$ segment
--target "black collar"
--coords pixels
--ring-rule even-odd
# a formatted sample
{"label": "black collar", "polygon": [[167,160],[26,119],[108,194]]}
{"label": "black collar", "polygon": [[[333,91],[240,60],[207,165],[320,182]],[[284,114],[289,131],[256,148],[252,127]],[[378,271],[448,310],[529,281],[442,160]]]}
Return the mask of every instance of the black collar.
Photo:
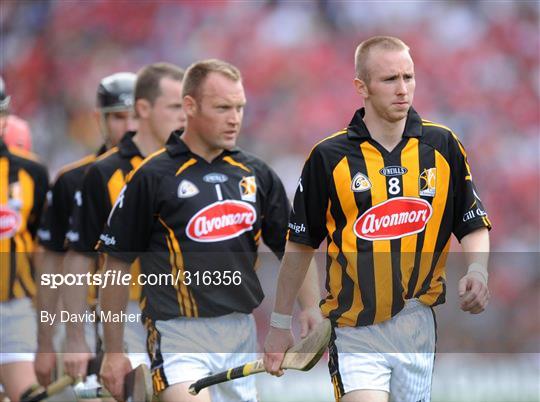
{"label": "black collar", "polygon": [[[355,138],[359,139],[372,138],[363,120],[365,113],[365,108],[361,108],[356,111],[347,129],[348,138]],[[411,107],[408,112],[406,123],[403,135],[403,137],[422,137],[422,120],[416,111]]]}
{"label": "black collar", "polygon": [[[172,132],[165,145],[168,153],[172,156],[179,156],[177,155],[192,153],[191,151],[182,139],[181,136],[185,130],[181,129]],[[240,148],[236,147],[231,150],[224,150],[219,156],[231,155],[240,152]]]}
{"label": "black collar", "polygon": [[134,156],[142,156],[142,155],[136,144],[133,142],[133,138],[137,133],[134,131],[128,131],[122,138],[118,145],[119,153],[123,158],[130,158]]}

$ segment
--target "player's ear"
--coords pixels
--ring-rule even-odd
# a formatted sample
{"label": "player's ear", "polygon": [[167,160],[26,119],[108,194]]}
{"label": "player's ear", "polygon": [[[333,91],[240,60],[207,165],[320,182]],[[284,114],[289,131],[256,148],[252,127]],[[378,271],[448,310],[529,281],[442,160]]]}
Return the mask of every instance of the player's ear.
{"label": "player's ear", "polygon": [[140,98],[138,99],[137,99],[134,106],[137,118],[146,119],[149,117],[152,106],[150,102],[146,99]]}
{"label": "player's ear", "polygon": [[367,86],[367,85],[364,81],[357,77],[353,79],[353,83],[355,87],[357,93],[364,98],[368,98],[367,97],[369,93]]}
{"label": "player's ear", "polygon": [[196,99],[189,95],[185,95],[183,99],[183,108],[185,112],[186,116],[194,116],[194,115],[197,111],[198,105]]}

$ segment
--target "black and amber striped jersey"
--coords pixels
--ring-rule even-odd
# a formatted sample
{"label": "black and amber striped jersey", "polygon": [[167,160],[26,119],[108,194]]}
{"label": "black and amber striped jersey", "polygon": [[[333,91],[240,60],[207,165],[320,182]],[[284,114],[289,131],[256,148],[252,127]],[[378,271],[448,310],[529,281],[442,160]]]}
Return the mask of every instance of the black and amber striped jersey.
{"label": "black and amber striped jersey", "polygon": [[70,247],[79,252],[90,252],[94,251],[100,235],[102,233],[105,222],[116,199],[125,184],[125,179],[129,172],[138,167],[144,158],[133,141],[134,132],[127,132],[117,146],[112,148],[97,158],[88,169],[83,179],[79,197],[75,197],[74,213],[68,238]]}
{"label": "black and amber striped jersey", "polygon": [[48,187],[48,175],[45,166],[38,162],[33,154],[13,148],[8,148],[0,138],[0,303],[15,298],[32,297],[35,293],[34,272],[31,260],[31,254],[34,249],[34,242]]}
{"label": "black and amber striped jersey", "polygon": [[[125,184],[126,178],[131,171],[140,165],[144,158],[133,140],[136,132],[127,132],[116,147],[112,148],[97,158],[88,168],[83,180],[80,192],[80,197],[76,197],[73,212],[72,223],[68,234],[69,246],[74,250],[81,253],[87,253],[94,252],[101,233],[111,209]],[[141,287],[134,282],[130,289],[130,300],[139,301],[141,296]],[[137,276],[141,270],[137,261],[132,267],[132,274]]]}
{"label": "black and amber striped jersey", "polygon": [[74,240],[72,232],[69,232],[74,206],[75,205],[80,205],[81,193],[80,189],[82,185],[83,178],[88,168],[96,159],[96,158],[107,150],[104,144],[97,153],[89,155],[75,162],[69,164],[61,168],[47,198],[47,202],[46,207],[42,215],[41,222],[37,235],[40,244],[49,250],[57,252],[63,252],[67,250],[67,240],[66,236]]}
{"label": "black and amber striped jersey", "polygon": [[403,308],[405,299],[416,298],[430,306],[443,303],[445,296],[445,262],[452,232],[459,239],[478,228],[491,226],[472,179],[464,148],[453,132],[444,126],[424,120],[411,108],[409,112],[401,142],[390,152],[372,139],[363,121],[364,109],[357,110],[348,128],[320,141],[313,149],[304,166],[295,196],[289,227],[289,240],[318,248],[323,239],[327,239],[327,297],[321,303],[322,312],[338,326],[355,326],[368,325],[386,320],[398,313]]}
{"label": "black and amber striped jersey", "polygon": [[147,159],[133,174],[113,210],[100,241],[100,250],[128,262],[140,255],[142,272],[149,278],[148,274],[164,274],[181,280],[166,284],[148,284],[143,288],[147,300],[143,312],[153,320],[163,320],[182,316],[191,317],[208,317],[224,315],[234,312],[249,313],[262,301],[263,293],[255,269],[258,245],[261,239],[279,258],[283,256],[290,205],[283,186],[276,174],[261,160],[239,149],[225,150],[210,163],[190,151],[180,137],[179,131],[171,135],[165,148]]}

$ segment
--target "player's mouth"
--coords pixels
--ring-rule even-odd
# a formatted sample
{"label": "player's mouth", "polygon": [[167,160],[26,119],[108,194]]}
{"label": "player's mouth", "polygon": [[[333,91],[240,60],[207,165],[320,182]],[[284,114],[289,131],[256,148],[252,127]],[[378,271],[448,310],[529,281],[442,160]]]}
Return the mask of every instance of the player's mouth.
{"label": "player's mouth", "polygon": [[409,107],[409,102],[407,101],[396,101],[398,102],[394,102],[393,105],[395,105],[399,107]]}

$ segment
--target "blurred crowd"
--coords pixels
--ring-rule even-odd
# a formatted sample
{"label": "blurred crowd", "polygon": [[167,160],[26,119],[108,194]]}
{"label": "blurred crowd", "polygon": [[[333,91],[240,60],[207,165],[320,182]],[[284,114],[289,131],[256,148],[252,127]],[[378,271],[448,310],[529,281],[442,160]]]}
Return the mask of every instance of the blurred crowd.
{"label": "blurred crowd", "polygon": [[[397,35],[410,45],[415,64],[417,83],[415,107],[423,117],[451,127],[460,138],[468,151],[475,179],[494,226],[491,239],[493,249],[500,251],[540,251],[540,57],[539,10],[537,1],[503,2],[450,1],[446,2],[272,1],[102,1],[41,0],[32,2],[7,0],[0,7],[2,74],[12,98],[12,111],[30,121],[34,148],[54,173],[61,165],[74,160],[99,144],[98,129],[92,117],[96,87],[101,77],[119,71],[136,71],[145,64],[157,61],[169,61],[185,67],[200,58],[219,57],[237,65],[243,74],[248,99],[241,146],[260,155],[276,168],[292,192],[305,157],[314,143],[346,126],[360,102],[352,87],[354,47],[362,40],[377,34]],[[524,277],[509,287],[507,266],[494,266],[494,284],[506,300],[538,307],[538,265],[522,270]],[[531,331],[532,340],[536,342],[539,330],[537,320]],[[526,314],[513,319],[528,321],[531,317]]]}

